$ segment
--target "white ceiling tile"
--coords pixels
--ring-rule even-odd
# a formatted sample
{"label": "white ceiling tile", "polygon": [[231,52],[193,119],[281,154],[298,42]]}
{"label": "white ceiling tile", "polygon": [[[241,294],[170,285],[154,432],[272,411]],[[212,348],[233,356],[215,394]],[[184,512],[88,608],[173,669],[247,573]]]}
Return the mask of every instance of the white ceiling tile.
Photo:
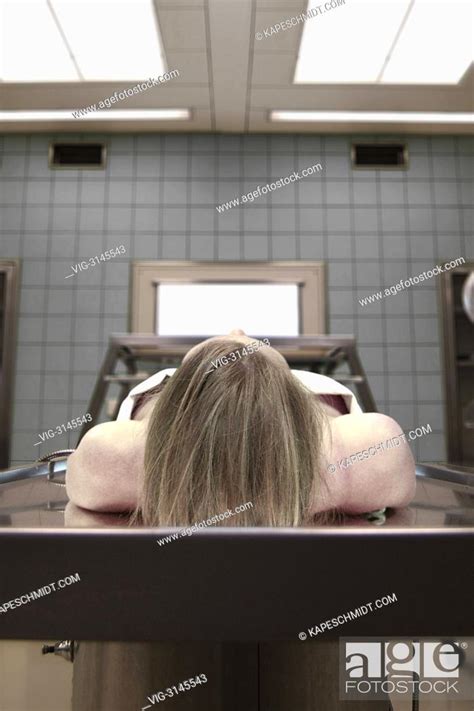
{"label": "white ceiling tile", "polygon": [[177,9],[160,9],[158,17],[164,46],[166,52],[172,49],[191,50],[206,50],[205,14],[203,9],[192,10],[176,8]]}
{"label": "white ceiling tile", "polygon": [[182,78],[183,83],[190,84],[209,84],[208,61],[208,57],[207,53],[202,51],[184,52],[173,50],[169,50],[166,55],[169,67],[178,69]]}
{"label": "white ceiling tile", "polygon": [[[294,13],[288,12],[283,13],[274,9],[266,11],[256,11],[254,49],[257,52],[273,52],[283,50],[287,51],[291,50],[296,53],[300,43],[300,39],[303,25],[302,24],[277,32],[274,28],[275,25],[292,17]],[[273,27],[273,35],[271,33]]]}
{"label": "white ceiling tile", "polygon": [[282,90],[293,89],[293,76],[295,64],[294,55],[290,53],[271,54],[267,53],[257,53],[254,55],[252,81],[254,88],[259,85],[263,85],[280,86]]}

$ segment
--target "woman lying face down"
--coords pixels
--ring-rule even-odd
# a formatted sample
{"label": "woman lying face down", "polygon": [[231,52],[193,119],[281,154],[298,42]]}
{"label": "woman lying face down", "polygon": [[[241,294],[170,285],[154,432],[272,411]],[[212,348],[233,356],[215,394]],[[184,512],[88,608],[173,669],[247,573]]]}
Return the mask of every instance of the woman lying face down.
{"label": "woman lying face down", "polygon": [[352,515],[389,507],[405,507],[415,493],[415,463],[407,442],[385,449],[379,445],[403,433],[400,427],[392,418],[376,413],[363,414],[355,401],[347,407],[350,391],[326,377],[290,369],[284,358],[270,346],[253,340],[237,329],[226,336],[214,337],[193,347],[167,381],[131,414],[133,419],[103,423],[89,430],[69,459],[66,481],[68,496],[76,505],[96,511],[136,511],[136,519],[150,526],[188,526],[252,501],[252,507],[222,522],[226,525],[302,526],[335,509]]}

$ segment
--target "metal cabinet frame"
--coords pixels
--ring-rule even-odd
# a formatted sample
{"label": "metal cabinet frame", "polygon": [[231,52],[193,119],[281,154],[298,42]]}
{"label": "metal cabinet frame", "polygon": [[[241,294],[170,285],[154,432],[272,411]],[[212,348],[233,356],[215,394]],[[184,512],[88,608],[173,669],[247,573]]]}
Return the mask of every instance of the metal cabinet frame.
{"label": "metal cabinet frame", "polygon": [[10,460],[10,443],[12,420],[16,342],[18,297],[19,285],[20,261],[16,259],[0,260],[0,274],[4,275],[5,282],[4,287],[3,322],[1,326],[0,338],[3,353],[0,362],[0,469],[8,468]]}

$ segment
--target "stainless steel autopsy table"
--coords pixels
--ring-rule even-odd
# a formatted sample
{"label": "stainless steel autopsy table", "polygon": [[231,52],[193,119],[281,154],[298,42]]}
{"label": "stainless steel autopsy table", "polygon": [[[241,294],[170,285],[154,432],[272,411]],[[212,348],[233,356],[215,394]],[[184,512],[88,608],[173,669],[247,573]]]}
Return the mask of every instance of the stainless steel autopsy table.
{"label": "stainless steel autopsy table", "polygon": [[[417,466],[417,495],[411,506],[402,510],[390,510],[371,519],[346,518],[337,526],[294,529],[258,528],[209,528],[161,547],[155,541],[175,529],[130,528],[125,517],[92,514],[68,505],[61,475],[52,482],[43,476],[0,484],[0,604],[74,573],[81,575],[78,583],[0,615],[0,638],[22,639],[59,638],[106,640],[295,640],[300,630],[387,594],[396,593],[398,603],[345,624],[343,634],[380,634],[382,619],[386,635],[468,635],[473,633],[472,595],[466,570],[472,561],[474,534],[474,472],[440,466]],[[324,632],[327,639],[342,633],[340,629]]]}

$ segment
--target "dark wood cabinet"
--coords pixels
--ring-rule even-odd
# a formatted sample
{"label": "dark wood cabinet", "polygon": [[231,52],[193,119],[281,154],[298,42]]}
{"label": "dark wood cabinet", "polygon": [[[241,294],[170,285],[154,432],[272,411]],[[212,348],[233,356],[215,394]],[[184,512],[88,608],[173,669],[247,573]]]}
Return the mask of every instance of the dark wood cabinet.
{"label": "dark wood cabinet", "polygon": [[[74,665],[72,703],[72,711],[128,711],[132,709],[154,708],[146,697],[200,673],[205,673],[209,682],[186,693],[179,693],[172,700],[174,711],[364,711],[368,708],[367,701],[339,700],[338,649],[337,639],[306,645],[299,642],[227,643],[91,642],[80,642]],[[388,698],[370,702],[370,711],[389,711],[392,707]]]}

